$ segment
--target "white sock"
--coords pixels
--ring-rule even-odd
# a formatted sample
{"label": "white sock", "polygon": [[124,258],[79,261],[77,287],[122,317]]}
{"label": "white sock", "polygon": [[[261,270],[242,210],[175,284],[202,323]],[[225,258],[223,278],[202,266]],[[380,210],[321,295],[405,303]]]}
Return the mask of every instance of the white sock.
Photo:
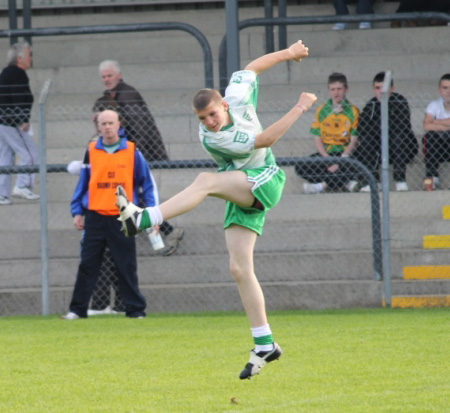
{"label": "white sock", "polygon": [[[159,206],[154,206],[156,207],[149,207],[145,208],[149,215],[150,221],[152,226],[159,225],[161,225],[163,221],[162,213],[161,212]],[[142,214],[139,214],[136,221],[137,226],[139,227],[141,222]]]}

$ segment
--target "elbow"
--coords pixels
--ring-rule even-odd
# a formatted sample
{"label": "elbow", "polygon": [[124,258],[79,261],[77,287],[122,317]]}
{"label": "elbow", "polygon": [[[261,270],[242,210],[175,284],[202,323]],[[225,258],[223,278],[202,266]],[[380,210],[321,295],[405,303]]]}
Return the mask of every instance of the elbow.
{"label": "elbow", "polygon": [[254,147],[255,149],[266,148],[270,147],[274,144],[276,140],[269,136],[259,135],[255,141]]}

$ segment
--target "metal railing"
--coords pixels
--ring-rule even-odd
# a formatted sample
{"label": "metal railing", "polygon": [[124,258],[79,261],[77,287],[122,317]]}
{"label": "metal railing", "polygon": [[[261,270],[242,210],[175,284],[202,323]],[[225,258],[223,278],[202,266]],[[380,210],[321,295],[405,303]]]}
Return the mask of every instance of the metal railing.
{"label": "metal railing", "polygon": [[181,30],[190,34],[196,38],[202,48],[203,53],[205,80],[205,87],[214,88],[213,73],[213,66],[212,53],[210,45],[203,33],[193,26],[185,23],[177,22],[162,22],[160,23],[149,23],[110,25],[76,26],[72,27],[62,27],[27,29],[0,30],[0,38],[35,37],[53,36],[62,35],[81,35],[94,34],[117,33],[140,32],[158,31]]}

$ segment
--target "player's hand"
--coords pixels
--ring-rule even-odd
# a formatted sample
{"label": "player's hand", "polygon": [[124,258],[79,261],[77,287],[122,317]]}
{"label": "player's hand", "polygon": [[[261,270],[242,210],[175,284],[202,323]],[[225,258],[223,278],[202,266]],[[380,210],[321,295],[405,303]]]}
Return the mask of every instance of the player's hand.
{"label": "player's hand", "polygon": [[327,169],[330,173],[334,173],[339,169],[339,165],[335,164],[332,165],[327,168]]}
{"label": "player's hand", "polygon": [[308,54],[309,48],[304,45],[303,44],[301,40],[298,40],[297,42],[291,45],[288,49],[288,52],[289,50],[291,57],[292,55],[291,60],[294,60],[299,62],[303,58],[308,56]]}
{"label": "player's hand", "polygon": [[311,93],[303,92],[300,96],[297,104],[302,107],[303,107],[305,111],[306,111],[311,108],[311,106],[315,103],[317,99],[316,95]]}

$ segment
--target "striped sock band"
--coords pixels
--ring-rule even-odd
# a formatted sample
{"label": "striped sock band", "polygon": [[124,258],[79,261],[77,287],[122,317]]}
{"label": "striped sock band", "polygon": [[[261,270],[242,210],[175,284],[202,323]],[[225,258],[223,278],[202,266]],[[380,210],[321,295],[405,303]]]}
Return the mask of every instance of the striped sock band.
{"label": "striped sock band", "polygon": [[269,351],[273,349],[273,342],[274,342],[271,330],[269,324],[259,327],[251,328],[252,335],[255,346],[255,352],[257,353],[261,351]]}
{"label": "striped sock band", "polygon": [[136,222],[139,229],[143,230],[151,227],[151,222],[149,214],[150,213],[146,210],[148,209],[144,209],[140,215],[139,213],[139,215]]}
{"label": "striped sock band", "polygon": [[138,218],[136,222],[139,228],[139,229],[143,230],[151,227],[157,225],[161,225],[163,221],[162,213],[161,212],[159,206],[154,206],[156,207],[151,207],[145,208]]}

